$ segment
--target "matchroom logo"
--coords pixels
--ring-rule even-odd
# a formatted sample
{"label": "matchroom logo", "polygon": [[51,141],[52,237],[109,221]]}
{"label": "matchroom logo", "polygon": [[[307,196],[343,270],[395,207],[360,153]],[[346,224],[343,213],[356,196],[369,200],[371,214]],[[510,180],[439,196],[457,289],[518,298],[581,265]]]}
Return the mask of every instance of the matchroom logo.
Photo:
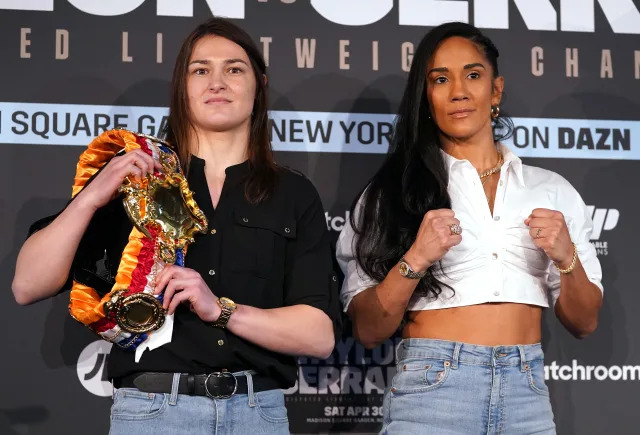
{"label": "matchroom logo", "polygon": [[106,366],[112,343],[102,340],[98,340],[87,345],[81,353],[78,360],[77,369],[78,378],[83,386],[91,393],[98,396],[107,397],[112,395],[113,387],[107,376]]}
{"label": "matchroom logo", "polygon": [[556,361],[552,361],[550,365],[545,365],[544,369],[545,373],[545,380],[562,381],[588,381],[593,380],[602,381],[606,380],[619,381],[636,381],[640,380],[640,365],[614,365],[610,366],[598,365],[598,366],[578,364],[577,360],[573,359],[571,365],[559,365]]}
{"label": "matchroom logo", "polygon": [[604,231],[609,231],[615,229],[618,223],[620,215],[619,210],[615,209],[595,208],[597,207],[590,205],[592,206],[586,206],[592,218],[593,224],[593,229],[591,237],[591,242],[596,249],[598,256],[608,256],[608,242],[605,240],[601,240]]}

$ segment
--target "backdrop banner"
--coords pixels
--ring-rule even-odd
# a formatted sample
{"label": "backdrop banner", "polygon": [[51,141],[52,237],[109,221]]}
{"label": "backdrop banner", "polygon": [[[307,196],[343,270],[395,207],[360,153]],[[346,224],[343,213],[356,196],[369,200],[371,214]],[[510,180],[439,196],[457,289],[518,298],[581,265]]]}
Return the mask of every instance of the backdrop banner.
{"label": "backdrop banner", "polygon": [[[528,164],[559,172],[575,186],[589,206],[595,224],[592,239],[603,267],[605,297],[597,332],[583,341],[571,337],[548,309],[543,324],[546,373],[558,430],[562,434],[637,434],[635,417],[640,399],[640,347],[633,335],[640,329],[640,295],[635,274],[640,234],[630,223],[640,221],[640,206],[632,191],[640,185],[640,1],[636,0],[447,0],[189,0],[0,0],[0,43],[2,47],[2,79],[0,83],[0,211],[0,277],[5,288],[0,297],[0,310],[6,344],[1,362],[0,434],[84,434],[89,426],[97,433],[108,432],[112,387],[104,372],[111,344],[99,340],[67,314],[68,293],[24,308],[16,305],[10,290],[17,254],[32,221],[60,210],[69,198],[77,158],[91,139],[107,129],[122,127],[156,136],[167,121],[169,85],[175,57],[183,39],[196,25],[213,15],[229,17],[249,32],[263,52],[269,67],[271,136],[278,163],[306,173],[320,192],[334,244],[349,215],[351,202],[382,163],[415,47],[427,30],[446,21],[466,21],[484,30],[500,50],[500,70],[506,84],[501,112],[512,117],[516,130],[507,145]],[[394,373],[396,336],[370,351],[355,341],[346,318],[343,336],[328,360],[301,358],[297,385],[285,392],[292,433],[375,433],[382,423],[382,396]]]}

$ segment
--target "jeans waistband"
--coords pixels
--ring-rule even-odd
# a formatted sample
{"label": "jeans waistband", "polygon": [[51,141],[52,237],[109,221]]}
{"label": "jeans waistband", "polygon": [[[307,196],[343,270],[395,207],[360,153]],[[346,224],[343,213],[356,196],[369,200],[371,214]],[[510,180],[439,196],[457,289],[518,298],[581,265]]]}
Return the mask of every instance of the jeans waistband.
{"label": "jeans waistband", "polygon": [[485,346],[444,340],[415,338],[401,340],[396,350],[398,363],[411,359],[427,358],[447,360],[451,362],[452,368],[457,368],[459,363],[494,366],[514,366],[521,365],[524,369],[528,362],[545,359],[541,344]]}

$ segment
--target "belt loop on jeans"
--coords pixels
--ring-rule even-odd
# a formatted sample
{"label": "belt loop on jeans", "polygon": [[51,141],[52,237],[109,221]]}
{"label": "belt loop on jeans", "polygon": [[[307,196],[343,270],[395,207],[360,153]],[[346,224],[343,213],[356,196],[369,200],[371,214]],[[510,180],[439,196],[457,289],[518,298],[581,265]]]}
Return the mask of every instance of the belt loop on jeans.
{"label": "belt loop on jeans", "polygon": [[455,344],[454,351],[452,357],[451,367],[456,370],[458,367],[459,356],[462,345],[462,343],[460,342],[456,342]]}
{"label": "belt loop on jeans", "polygon": [[520,345],[517,345],[520,355],[521,371],[524,372],[528,369],[528,365],[524,349],[524,346]]}
{"label": "belt loop on jeans", "polygon": [[255,399],[252,376],[253,372],[249,370],[244,372],[244,374],[246,377],[247,381],[247,385],[248,403],[249,407],[254,407],[256,406]]}
{"label": "belt loop on jeans", "polygon": [[181,378],[181,373],[174,373],[173,376],[171,391],[169,401],[169,405],[174,406],[177,404],[179,386],[180,376]]}
{"label": "belt loop on jeans", "polygon": [[399,363],[400,359],[399,355],[400,353],[400,347],[405,348],[405,339],[402,339],[394,348],[394,354],[396,365]]}

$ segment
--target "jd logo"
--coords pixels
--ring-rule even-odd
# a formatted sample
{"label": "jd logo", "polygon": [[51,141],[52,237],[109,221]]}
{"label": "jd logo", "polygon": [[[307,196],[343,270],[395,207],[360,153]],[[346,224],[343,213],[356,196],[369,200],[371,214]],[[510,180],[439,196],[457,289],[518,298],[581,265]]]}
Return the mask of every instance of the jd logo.
{"label": "jd logo", "polygon": [[591,240],[599,240],[603,230],[607,231],[616,228],[620,214],[617,209],[605,209],[595,208],[595,206],[586,206],[592,218],[593,222],[593,229],[591,237]]}
{"label": "jd logo", "polygon": [[79,356],[77,367],[77,372],[80,382],[87,390],[93,394],[106,397],[112,395],[113,388],[107,377],[106,366],[112,343],[102,340],[97,340],[86,346]]}

